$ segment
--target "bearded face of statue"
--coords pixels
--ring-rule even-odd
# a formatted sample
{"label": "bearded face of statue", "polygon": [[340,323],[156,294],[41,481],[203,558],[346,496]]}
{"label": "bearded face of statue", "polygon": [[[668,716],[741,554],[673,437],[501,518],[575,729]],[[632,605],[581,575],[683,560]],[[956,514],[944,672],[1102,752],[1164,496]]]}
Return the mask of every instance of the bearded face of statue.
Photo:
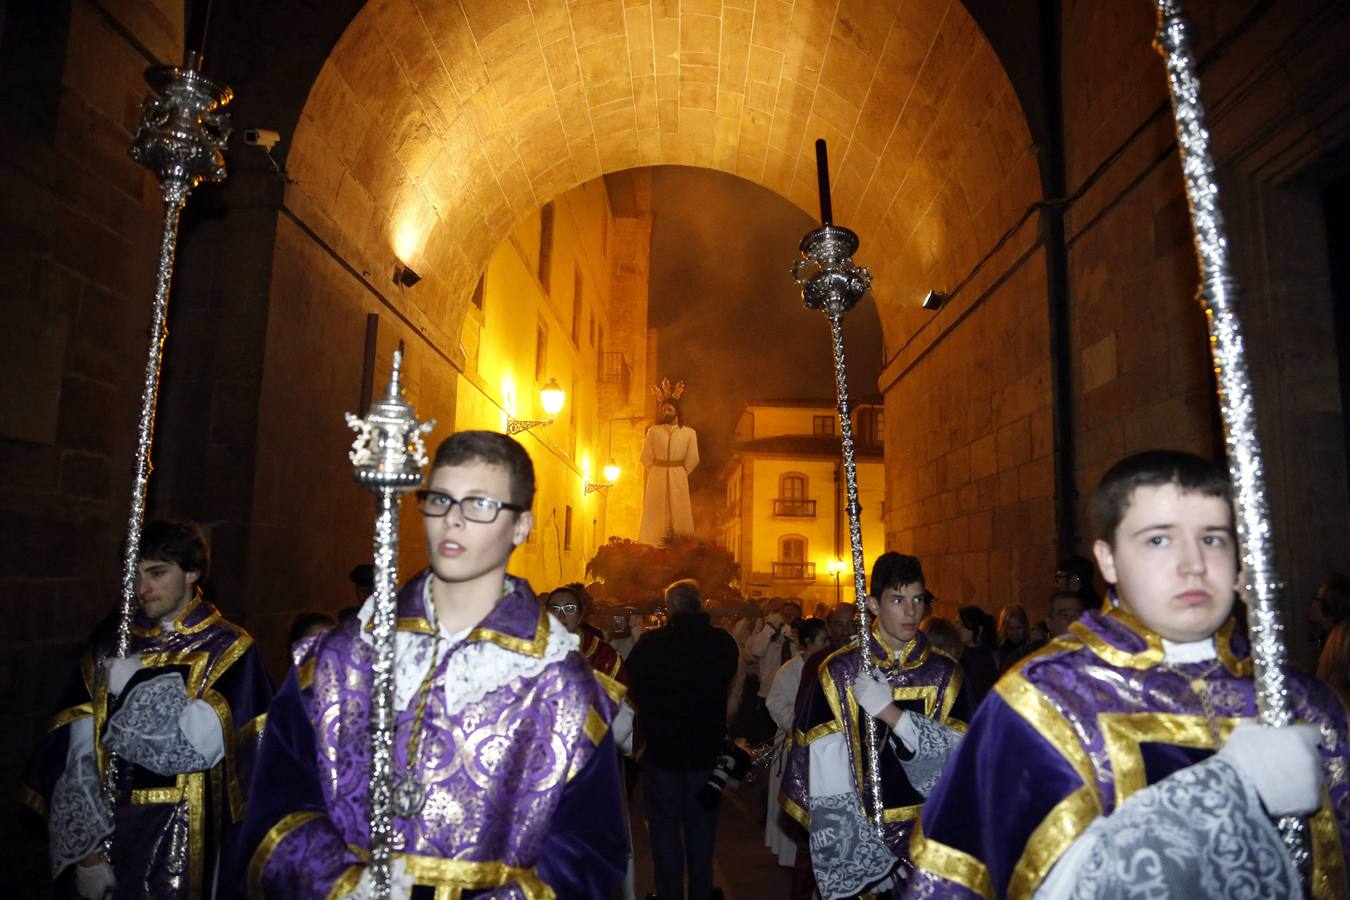
{"label": "bearded face of statue", "polygon": [[675,424],[677,420],[676,412],[674,408],[670,403],[662,404],[658,411],[657,420],[657,424]]}

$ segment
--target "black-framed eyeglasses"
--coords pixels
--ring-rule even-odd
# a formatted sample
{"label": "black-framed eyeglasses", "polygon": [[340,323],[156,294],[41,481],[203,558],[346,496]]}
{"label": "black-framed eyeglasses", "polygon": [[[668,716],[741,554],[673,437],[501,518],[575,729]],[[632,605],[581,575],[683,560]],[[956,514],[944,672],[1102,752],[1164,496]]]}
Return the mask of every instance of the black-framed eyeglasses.
{"label": "black-framed eyeglasses", "polygon": [[486,524],[494,522],[503,508],[518,512],[526,511],[527,507],[487,497],[475,496],[456,498],[442,492],[431,490],[420,490],[415,493],[418,509],[424,516],[438,518],[445,517],[453,506],[459,505],[462,517],[467,521]]}
{"label": "black-framed eyeglasses", "polygon": [[566,604],[549,604],[548,609],[552,612],[561,615],[572,615],[579,611],[579,605],[575,603],[568,603]]}

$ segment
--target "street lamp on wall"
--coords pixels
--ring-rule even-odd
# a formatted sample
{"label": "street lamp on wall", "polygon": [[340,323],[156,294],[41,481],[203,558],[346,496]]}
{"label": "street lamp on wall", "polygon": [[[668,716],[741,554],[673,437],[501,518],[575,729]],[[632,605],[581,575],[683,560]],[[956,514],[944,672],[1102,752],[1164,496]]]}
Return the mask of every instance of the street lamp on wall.
{"label": "street lamp on wall", "polygon": [[835,580],[836,588],[836,606],[840,604],[841,600],[841,577],[846,568],[846,563],[838,558],[834,558],[828,564],[828,570]]}
{"label": "street lamp on wall", "polygon": [[608,463],[604,466],[603,471],[606,480],[602,482],[593,482],[586,478],[583,483],[583,495],[611,487],[619,478],[621,470],[615,459],[611,457]]}
{"label": "street lamp on wall", "polygon": [[550,378],[540,391],[541,403],[548,418],[536,420],[519,420],[508,416],[507,433],[513,435],[527,431],[537,426],[550,424],[554,422],[564,406],[565,400],[565,392],[555,379]]}

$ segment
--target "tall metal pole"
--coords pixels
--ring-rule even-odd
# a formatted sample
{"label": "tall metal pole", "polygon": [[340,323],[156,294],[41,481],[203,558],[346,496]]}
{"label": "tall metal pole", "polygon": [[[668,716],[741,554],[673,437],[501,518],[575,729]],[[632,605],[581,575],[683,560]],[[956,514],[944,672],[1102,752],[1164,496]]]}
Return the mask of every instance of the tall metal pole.
{"label": "tall metal pole", "polygon": [[[167,337],[166,320],[181,213],[192,190],[202,181],[219,182],[227,176],[222,152],[230,132],[228,114],[220,110],[232,100],[232,91],[188,67],[158,66],[146,70],[145,79],[155,94],[143,101],[140,127],[129,152],[132,159],[154,171],[160,185],[165,214],[152,310],[148,355],[142,385],[132,488],[123,553],[122,588],[114,656],[125,657],[130,649],[131,629],[135,613],[141,538],[144,521],[163,348]],[[103,796],[110,809],[115,805],[118,761],[110,754],[103,773]],[[111,836],[104,844],[105,855],[112,852]]]}
{"label": "tall metal pole", "polygon": [[[1293,709],[1286,681],[1286,651],[1278,602],[1283,586],[1275,567],[1262,458],[1243,334],[1236,308],[1241,290],[1229,267],[1228,243],[1218,200],[1218,191],[1191,41],[1191,30],[1181,0],[1157,0],[1158,30],[1155,46],[1165,61],[1201,282],[1197,295],[1205,308],[1224,430],[1229,470],[1235,490],[1238,536],[1242,546],[1248,593],[1252,600],[1249,622],[1258,714],[1264,725],[1281,726],[1293,723]],[[1306,822],[1293,816],[1279,819],[1279,830],[1299,869],[1308,874],[1310,857]]]}
{"label": "tall metal pole", "polygon": [[[816,149],[822,226],[808,233],[800,244],[801,259],[794,263],[791,271],[806,307],[822,311],[830,324],[841,436],[854,581],[858,643],[863,671],[876,675],[866,602],[865,562],[863,552],[851,412],[847,389],[846,361],[842,330],[843,315],[857,304],[872,283],[869,270],[853,264],[852,255],[860,247],[857,235],[849,229],[833,224],[826,145],[824,140],[816,140]],[[879,766],[878,730],[875,718],[864,716],[864,735],[870,814],[879,832],[885,827]]]}
{"label": "tall metal pole", "polygon": [[370,815],[370,864],[377,897],[390,897],[390,858],[393,842],[393,795],[394,679],[398,554],[398,503],[401,495],[416,488],[422,481],[422,468],[427,462],[421,435],[430,431],[434,422],[418,423],[413,409],[402,397],[401,373],[402,349],[394,352],[391,379],[383,398],[372,404],[364,419],[348,413],[345,420],[358,434],[349,456],[357,483],[377,494],[374,534],[374,610],[372,620],[372,645]]}

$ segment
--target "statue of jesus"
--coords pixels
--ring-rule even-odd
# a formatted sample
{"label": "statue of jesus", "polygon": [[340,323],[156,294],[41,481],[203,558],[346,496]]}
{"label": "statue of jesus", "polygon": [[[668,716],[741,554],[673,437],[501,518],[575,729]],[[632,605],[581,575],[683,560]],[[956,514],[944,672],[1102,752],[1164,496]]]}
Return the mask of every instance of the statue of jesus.
{"label": "statue of jesus", "polygon": [[694,529],[687,475],[697,467],[699,460],[696,431],[683,425],[677,401],[685,388],[682,380],[671,391],[668,379],[663,379],[658,389],[657,423],[647,430],[640,461],[648,470],[644,498],[643,512],[638,541],[660,547],[671,534],[692,534]]}

